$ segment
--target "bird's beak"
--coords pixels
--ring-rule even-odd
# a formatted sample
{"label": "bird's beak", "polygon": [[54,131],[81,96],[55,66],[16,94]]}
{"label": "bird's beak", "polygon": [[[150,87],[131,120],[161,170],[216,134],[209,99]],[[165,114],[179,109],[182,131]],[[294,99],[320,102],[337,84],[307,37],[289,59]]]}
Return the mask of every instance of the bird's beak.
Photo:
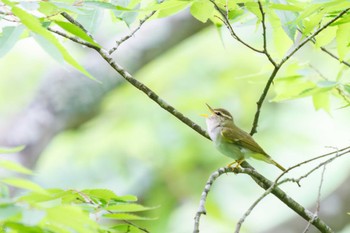
{"label": "bird's beak", "polygon": [[[207,104],[206,104],[208,107],[211,113],[214,113],[214,110]],[[200,114],[200,116],[207,118],[210,116],[207,114]]]}
{"label": "bird's beak", "polygon": [[214,113],[214,111],[206,102],[206,104],[209,109],[211,113]]}

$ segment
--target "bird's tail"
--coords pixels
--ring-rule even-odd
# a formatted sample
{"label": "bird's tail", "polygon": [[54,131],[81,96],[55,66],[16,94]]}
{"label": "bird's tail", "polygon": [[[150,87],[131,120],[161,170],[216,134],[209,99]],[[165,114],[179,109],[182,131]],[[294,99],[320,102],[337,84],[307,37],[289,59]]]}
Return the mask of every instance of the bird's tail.
{"label": "bird's tail", "polygon": [[284,171],[286,171],[286,169],[278,163],[275,161],[271,159],[270,162],[281,170]]}

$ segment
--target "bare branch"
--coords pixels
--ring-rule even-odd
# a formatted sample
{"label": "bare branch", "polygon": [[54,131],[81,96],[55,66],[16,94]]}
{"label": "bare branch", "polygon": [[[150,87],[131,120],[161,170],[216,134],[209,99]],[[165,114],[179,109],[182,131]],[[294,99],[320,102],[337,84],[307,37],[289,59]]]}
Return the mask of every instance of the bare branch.
{"label": "bare branch", "polygon": [[[350,146],[340,149],[318,156],[295,165],[288,169],[276,178],[274,182],[270,181],[257,172],[252,168],[236,168],[232,170],[231,168],[221,168],[213,173],[209,178],[202,194],[199,207],[195,217],[195,224],[194,233],[199,233],[199,222],[201,214],[206,214],[205,207],[205,202],[214,181],[222,174],[231,172],[248,174],[257,184],[266,190],[248,209],[239,220],[236,226],[235,233],[238,233],[243,223],[253,210],[265,197],[271,193],[273,194],[298,214],[317,228],[323,232],[332,232],[329,226],[328,226],[314,214],[295,201],[280,189],[277,187],[280,185],[287,182],[294,182],[298,184],[303,179],[304,179],[321,167],[331,162],[335,159],[343,155],[350,153]],[[298,178],[287,178],[281,181],[280,182],[281,177],[291,170],[311,162],[331,155],[335,155],[334,156],[319,164],[302,176]],[[323,184],[323,177],[321,180]],[[319,193],[321,192],[319,188]]]}
{"label": "bare branch", "polygon": [[225,25],[229,31],[232,37],[242,44],[249,48],[250,49],[256,52],[260,53],[264,53],[264,51],[262,50],[257,49],[253,47],[245,42],[236,34],[231,25],[227,16],[219,7],[215,1],[211,0],[210,0],[213,4],[215,8],[219,13],[222,17],[222,21]]}
{"label": "bare branch", "polygon": [[268,59],[274,67],[278,66],[271,56],[268,51],[267,46],[267,36],[266,29],[265,14],[261,1],[258,1],[259,9],[262,16],[262,21],[261,19],[263,31],[263,51],[265,55],[266,55]]}
{"label": "bare branch", "polygon": [[270,76],[259,99],[257,103],[257,108],[254,119],[252,128],[250,132],[250,135],[254,135],[257,131],[258,123],[260,115],[260,112],[264,101],[267,95],[271,85],[278,72],[280,68],[280,66],[275,66],[275,67]]}
{"label": "bare branch", "polygon": [[199,228],[200,218],[202,214],[206,215],[205,205],[207,197],[212,185],[217,178],[221,175],[230,171],[231,171],[231,169],[226,167],[222,168],[219,168],[218,170],[211,174],[209,178],[201,195],[200,203],[194,219],[194,228],[193,233],[199,233]]}
{"label": "bare branch", "polygon": [[120,45],[127,40],[135,35],[135,34],[148,19],[154,15],[156,11],[154,11],[152,12],[144,18],[145,19],[140,20],[139,25],[127,35],[120,39],[121,40],[116,41],[116,45],[108,51],[110,55],[117,50]]}
{"label": "bare branch", "polygon": [[[318,215],[320,208],[321,195],[321,191],[324,179],[324,176],[326,168],[326,164],[324,165],[323,166],[323,170],[322,170],[320,183],[318,188],[318,192],[316,204],[316,209],[314,215],[314,216],[318,216]],[[311,225],[311,223],[314,219],[313,217],[313,219],[309,221],[306,227],[303,232],[304,233],[306,233]]]}

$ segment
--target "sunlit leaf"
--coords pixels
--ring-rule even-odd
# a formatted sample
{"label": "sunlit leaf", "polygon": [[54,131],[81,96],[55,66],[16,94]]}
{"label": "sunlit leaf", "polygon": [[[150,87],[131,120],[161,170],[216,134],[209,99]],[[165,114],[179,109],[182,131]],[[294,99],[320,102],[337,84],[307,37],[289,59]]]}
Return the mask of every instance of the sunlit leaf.
{"label": "sunlit leaf", "polygon": [[88,77],[96,81],[96,79],[83,68],[69,53],[60,43],[54,35],[53,35],[44,28],[41,24],[37,18],[18,7],[16,7],[14,3],[13,3],[8,0],[3,0],[4,2],[12,7],[12,11],[21,21],[27,28],[36,33],[40,35],[46,39],[51,43],[56,46],[61,53],[65,61],[81,72]]}
{"label": "sunlit leaf", "polygon": [[210,1],[204,0],[200,0],[196,1],[191,5],[190,10],[191,13],[195,18],[204,23],[208,20],[208,18],[212,17],[213,14],[215,9],[214,10],[214,6]]}
{"label": "sunlit leaf", "polygon": [[316,110],[322,109],[326,111],[326,112],[330,112],[330,102],[329,93],[327,92],[319,92],[321,93],[314,94],[312,97],[314,106]]}
{"label": "sunlit leaf", "polygon": [[49,224],[60,227],[63,229],[70,229],[75,231],[73,232],[92,233],[97,232],[98,227],[97,223],[92,220],[89,216],[89,214],[81,210],[79,207],[75,206],[62,205],[47,209],[47,214],[43,221],[45,221]]}
{"label": "sunlit leaf", "polygon": [[6,178],[1,180],[0,181],[0,182],[19,188],[28,190],[39,193],[46,194],[48,192],[37,184],[31,181],[25,179],[19,178]]}
{"label": "sunlit leaf", "polygon": [[166,1],[162,3],[157,5],[156,4],[155,10],[159,10],[157,14],[157,17],[160,18],[169,16],[179,12],[187,7],[190,3],[189,1]]}
{"label": "sunlit leaf", "polygon": [[108,206],[104,209],[109,210],[115,212],[133,212],[144,211],[154,209],[158,207],[146,207],[142,205],[133,203],[119,203],[121,204],[111,205]]}
{"label": "sunlit leaf", "polygon": [[10,148],[0,147],[0,154],[9,154],[19,152],[21,151],[26,147],[22,145],[21,146],[13,147]]}
{"label": "sunlit leaf", "polygon": [[342,61],[347,53],[350,51],[350,24],[342,24],[337,26],[336,38],[338,55],[340,60]]}
{"label": "sunlit leaf", "polygon": [[335,37],[337,29],[336,27],[327,27],[327,28],[322,31],[322,32],[318,34],[316,38],[316,42],[315,44],[317,48],[328,45],[330,43],[335,39]]}
{"label": "sunlit leaf", "polygon": [[113,219],[118,220],[154,220],[157,218],[144,217],[132,214],[122,213],[108,213],[110,214],[105,214],[103,215],[104,217]]}
{"label": "sunlit leaf", "polygon": [[0,160],[0,167],[8,170],[18,172],[24,174],[32,174],[32,171],[21,165],[12,161],[6,160]]}
{"label": "sunlit leaf", "polygon": [[87,42],[100,48],[102,47],[92,39],[91,38],[86,32],[79,27],[69,22],[60,21],[56,20],[55,23],[68,32],[78,37]]}
{"label": "sunlit leaf", "polygon": [[249,2],[245,4],[246,8],[257,17],[259,22],[263,21],[262,20],[262,15],[260,11],[258,3],[254,2]]}

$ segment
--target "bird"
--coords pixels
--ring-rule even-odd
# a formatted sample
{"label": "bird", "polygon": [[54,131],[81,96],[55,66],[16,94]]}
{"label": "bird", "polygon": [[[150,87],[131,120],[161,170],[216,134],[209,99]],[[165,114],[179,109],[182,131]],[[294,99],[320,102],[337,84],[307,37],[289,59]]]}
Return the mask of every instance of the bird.
{"label": "bird", "polygon": [[206,104],[212,114],[210,115],[203,114],[206,118],[207,131],[216,148],[223,154],[235,160],[235,161],[227,165],[230,167],[237,162],[236,169],[246,159],[251,157],[252,158],[263,161],[267,163],[272,164],[279,168],[280,170],[285,171],[286,169],[278,163],[271,158],[253,138],[252,136],[235,125],[233,117],[230,112],[222,108],[217,108],[213,109],[207,104]]}

